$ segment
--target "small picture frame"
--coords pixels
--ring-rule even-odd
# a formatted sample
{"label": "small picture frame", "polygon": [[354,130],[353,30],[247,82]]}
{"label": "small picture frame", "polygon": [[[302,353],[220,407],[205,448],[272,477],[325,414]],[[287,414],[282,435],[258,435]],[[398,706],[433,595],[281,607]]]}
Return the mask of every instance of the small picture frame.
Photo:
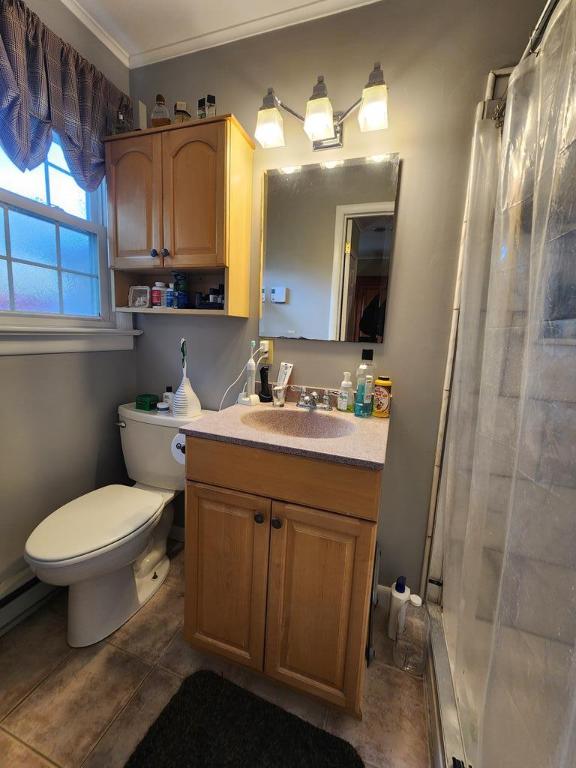
{"label": "small picture frame", "polygon": [[131,286],[129,290],[128,305],[130,308],[141,309],[150,308],[150,286]]}

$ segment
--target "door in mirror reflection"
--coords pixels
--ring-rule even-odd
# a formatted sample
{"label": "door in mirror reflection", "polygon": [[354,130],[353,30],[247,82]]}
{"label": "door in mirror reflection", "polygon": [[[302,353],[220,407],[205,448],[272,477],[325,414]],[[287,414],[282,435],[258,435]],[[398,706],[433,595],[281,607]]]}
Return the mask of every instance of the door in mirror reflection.
{"label": "door in mirror reflection", "polygon": [[259,334],[271,337],[378,343],[383,342],[393,243],[399,162],[397,154],[267,171],[266,178],[263,254],[262,310]]}

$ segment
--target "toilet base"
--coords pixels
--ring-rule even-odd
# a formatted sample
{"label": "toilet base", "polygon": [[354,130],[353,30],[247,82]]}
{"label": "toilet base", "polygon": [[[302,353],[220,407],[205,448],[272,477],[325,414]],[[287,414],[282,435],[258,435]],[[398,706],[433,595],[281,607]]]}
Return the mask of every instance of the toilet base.
{"label": "toilet base", "polygon": [[111,573],[71,585],[69,589],[68,602],[68,618],[67,641],[71,647],[85,647],[98,642],[111,634],[132,617],[156,592],[165,580],[170,568],[170,561],[165,555],[153,571],[141,576],[136,575],[133,563]]}

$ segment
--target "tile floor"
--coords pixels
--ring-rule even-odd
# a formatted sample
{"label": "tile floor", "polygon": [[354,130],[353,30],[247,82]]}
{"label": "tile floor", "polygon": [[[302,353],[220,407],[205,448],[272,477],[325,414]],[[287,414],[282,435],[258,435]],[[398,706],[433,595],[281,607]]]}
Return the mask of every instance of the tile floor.
{"label": "tile floor", "polygon": [[[70,649],[65,640],[66,608],[63,592],[0,639],[0,768],[121,768],[141,738],[180,685],[182,678],[201,668],[209,668],[307,720],[349,740],[358,749],[368,768],[429,768],[423,684],[391,666],[391,645],[381,630],[377,636],[377,658],[368,671],[364,719],[360,722],[334,711],[311,698],[289,690],[217,658],[205,656],[190,648],[181,637],[183,606],[183,552],[175,553],[168,579],[151,601],[130,621],[105,641],[86,649]],[[377,611],[377,625],[383,629],[385,616]]]}

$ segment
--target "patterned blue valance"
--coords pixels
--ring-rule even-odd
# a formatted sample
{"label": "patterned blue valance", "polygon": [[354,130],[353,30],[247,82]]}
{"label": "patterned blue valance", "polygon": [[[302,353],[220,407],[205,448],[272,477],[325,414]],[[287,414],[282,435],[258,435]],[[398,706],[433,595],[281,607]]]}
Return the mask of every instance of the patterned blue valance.
{"label": "patterned blue valance", "polygon": [[52,131],[57,131],[67,161],[74,178],[83,189],[91,191],[97,188],[105,174],[103,136],[110,132],[117,112],[121,110],[127,119],[131,119],[132,107],[130,99],[73,48],[58,37],[20,0],[0,0],[0,142],[6,153],[20,170],[32,169],[45,159],[52,140]]}

